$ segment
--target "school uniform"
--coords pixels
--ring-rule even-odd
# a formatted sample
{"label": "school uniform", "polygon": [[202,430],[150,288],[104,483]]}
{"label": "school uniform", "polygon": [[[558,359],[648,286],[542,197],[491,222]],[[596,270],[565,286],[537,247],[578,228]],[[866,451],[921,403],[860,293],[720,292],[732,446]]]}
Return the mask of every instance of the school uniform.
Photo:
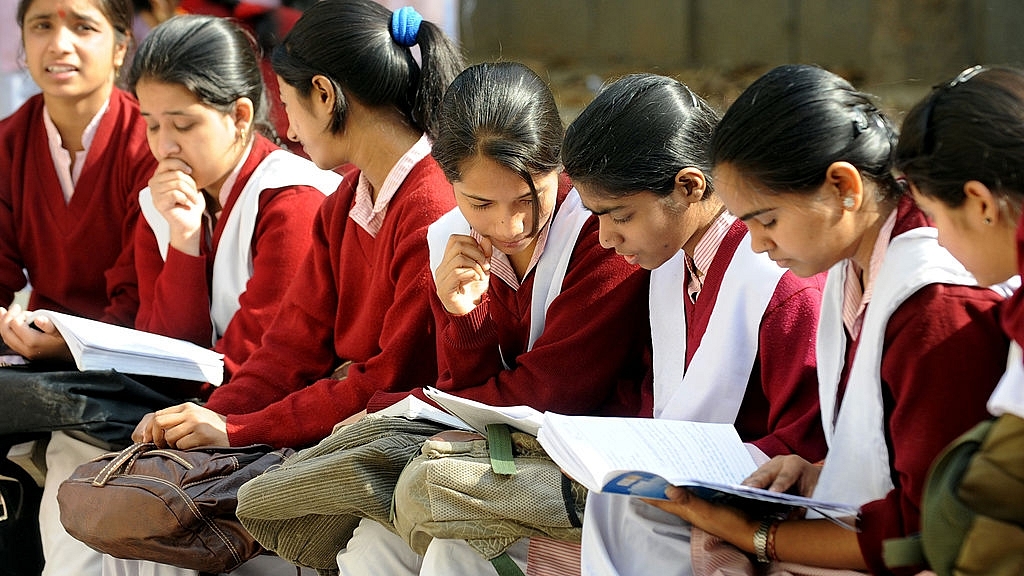
{"label": "school uniform", "polygon": [[[336,172],[320,170],[311,162],[283,150],[259,134],[223,185],[221,201],[223,208],[213,227],[204,236],[199,257],[185,254],[170,246],[169,225],[153,204],[149,187],[139,192],[143,219],[136,231],[135,256],[141,302],[135,328],[191,341],[225,354],[225,368],[231,374],[259,344],[263,333],[278,309],[281,298],[309,248],[312,223],[325,196],[332,194],[343,180]],[[173,566],[103,556],[102,573],[107,575],[164,576],[196,574]],[[261,563],[261,570],[294,573],[289,563],[278,560],[280,565]],[[240,571],[256,569],[248,561]]]}
{"label": "school uniform", "polygon": [[153,205],[148,187],[140,193],[140,204],[144,218],[136,230],[135,256],[140,302],[135,328],[193,342],[224,354],[226,372],[232,375],[257,347],[274,317],[289,283],[309,250],[313,222],[324,198],[340,186],[342,178],[337,173],[318,169],[313,163],[282,150],[261,135],[257,135],[246,157],[238,165],[221,192],[222,209],[211,230],[205,230],[199,256],[191,256],[169,246],[169,226]]}
{"label": "school uniform", "polygon": [[[478,306],[465,316],[450,315],[435,295],[431,297],[438,334],[439,389],[470,399],[498,406],[522,405],[569,414],[638,415],[641,409],[641,383],[646,372],[644,360],[649,344],[645,294],[649,274],[600,246],[598,220],[586,210],[567,176],[560,179],[555,210],[549,222],[539,232],[534,253],[523,279],[517,278],[506,256],[496,251],[491,260],[489,287]],[[372,574],[374,565],[367,565],[363,558],[387,558],[393,574],[443,574],[453,576],[493,572],[492,566],[462,540],[433,540],[422,558],[416,556],[398,536],[373,526],[372,520],[362,520],[360,528],[337,558],[342,575]],[[432,225],[428,233],[432,271],[441,264],[450,234],[478,236],[457,208]],[[368,411],[379,410],[406,396],[377,394],[368,406]],[[522,540],[508,550],[512,559],[525,567],[529,541]],[[421,389],[413,392],[424,399]]]}
{"label": "school uniform", "polygon": [[[0,305],[8,306],[15,292],[26,286],[25,269],[32,286],[29,309],[43,308],[99,319],[110,302],[124,298],[135,301],[135,282],[130,249],[135,225],[139,216],[138,193],[145,186],[157,166],[146,141],[146,125],[139,114],[138,105],[129,94],[114,88],[96,128],[69,201],[66,197],[51,154],[42,94],[32,97],[17,112],[0,122]],[[127,315],[110,320],[131,326],[135,311],[129,306]]]}
{"label": "school uniform", "polygon": [[[429,144],[424,136],[392,169],[371,206],[358,201],[357,189],[369,190],[357,170],[345,171],[342,186],[323,203],[313,225],[313,241],[307,257],[299,269],[262,344],[227,384],[214,391],[205,407],[227,416],[227,431],[231,445],[264,444],[302,448],[327,436],[337,422],[364,409],[368,400],[377,390],[396,391],[434,383],[437,373],[433,321],[429,307],[430,288],[425,228],[454,205],[451,186],[429,153]],[[351,362],[344,380],[329,377],[342,362]]]}
{"label": "school uniform", "polygon": [[882,558],[882,541],[919,531],[921,494],[927,470],[938,453],[959,435],[986,417],[986,402],[1006,367],[1008,341],[999,326],[999,308],[1004,296],[992,289],[976,287],[974,278],[937,242],[937,232],[906,197],[893,216],[889,240],[880,234],[884,257],[866,288],[871,290],[870,302],[854,323],[843,311],[849,300],[844,294],[848,271],[846,262],[838,263],[828,274],[817,341],[819,386],[824,429],[830,448],[813,497],[860,506],[858,541],[865,560],[873,573],[888,573]]}
{"label": "school uniform", "polygon": [[[598,221],[585,209],[567,178],[561,179],[551,223],[541,233],[543,244],[535,253],[532,266],[520,283],[504,255],[492,259],[490,282],[480,304],[465,316],[448,314],[432,286],[430,300],[438,330],[438,352],[439,374],[435,387],[460,396],[496,406],[525,405],[567,414],[637,416],[641,410],[640,384],[646,372],[644,358],[649,342],[645,295],[649,274],[600,246]],[[433,225],[429,237],[432,269],[439,265],[451,233],[472,234],[468,224],[457,208]],[[370,412],[387,407],[407,394],[377,394],[367,407]],[[419,389],[415,393],[426,400]]]}
{"label": "school uniform", "polygon": [[[988,410],[992,415],[997,416],[1008,413],[1024,418],[1024,364],[1022,364],[1022,351],[1021,347],[1024,343],[1024,291],[1018,290],[1003,303],[1001,322],[1004,332],[1013,340],[1005,374],[988,402]],[[1016,241],[1018,271],[1024,275],[1024,217],[1017,228]]]}
{"label": "school uniform", "polygon": [[[734,423],[742,439],[753,444],[767,456],[795,453],[816,461],[825,455],[825,444],[818,411],[814,340],[824,278],[820,275],[804,279],[778,267],[764,254],[754,254],[746,225],[726,213],[717,218],[696,247],[693,261],[683,251],[652,272],[650,313],[654,346],[654,414],[655,418]],[[633,498],[593,493],[588,496],[582,540],[582,573],[595,575],[630,574],[690,574],[689,525],[679,518]],[[694,287],[693,276],[703,274],[703,281]]]}

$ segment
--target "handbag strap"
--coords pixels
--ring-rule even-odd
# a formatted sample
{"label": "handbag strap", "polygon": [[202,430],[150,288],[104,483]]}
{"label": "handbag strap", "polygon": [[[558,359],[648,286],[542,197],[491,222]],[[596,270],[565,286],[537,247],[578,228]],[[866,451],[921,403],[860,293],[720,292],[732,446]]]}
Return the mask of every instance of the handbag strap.
{"label": "handbag strap", "polygon": [[510,557],[507,552],[502,552],[501,554],[489,560],[499,576],[525,576],[524,574],[517,564]]}
{"label": "handbag strap", "polygon": [[514,475],[517,470],[514,462],[510,427],[505,424],[488,424],[486,428],[489,454],[492,469],[495,474],[504,475]]}
{"label": "handbag strap", "polygon": [[119,474],[131,466],[134,461],[144,452],[156,446],[152,443],[137,443],[124,449],[106,466],[100,471],[92,481],[92,485],[98,487],[104,486],[114,475]]}

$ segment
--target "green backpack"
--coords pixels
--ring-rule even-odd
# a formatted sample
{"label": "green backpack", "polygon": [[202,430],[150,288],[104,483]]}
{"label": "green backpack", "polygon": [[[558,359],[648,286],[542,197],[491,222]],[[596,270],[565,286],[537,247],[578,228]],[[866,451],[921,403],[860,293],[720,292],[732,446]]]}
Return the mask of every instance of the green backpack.
{"label": "green backpack", "polygon": [[938,576],[995,575],[1024,575],[1024,420],[1008,413],[996,419],[983,422],[958,438],[942,452],[928,473],[921,502],[921,532],[911,537],[887,540],[884,544],[885,561],[890,568],[927,564]]}

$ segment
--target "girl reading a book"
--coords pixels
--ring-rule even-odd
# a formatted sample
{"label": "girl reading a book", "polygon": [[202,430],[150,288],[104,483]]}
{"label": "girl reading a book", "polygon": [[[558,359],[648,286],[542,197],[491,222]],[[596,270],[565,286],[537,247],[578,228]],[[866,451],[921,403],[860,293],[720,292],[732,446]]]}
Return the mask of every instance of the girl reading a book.
{"label": "girl reading a book", "polygon": [[[0,273],[0,307],[9,308],[15,293],[31,284],[30,309],[48,309],[99,319],[110,304],[126,297],[131,303],[135,296],[130,247],[135,224],[139,217],[138,192],[153,174],[156,163],[146,147],[144,124],[132,96],[114,86],[130,45],[132,3],[119,0],[21,0],[17,12],[27,68],[42,93],[29,99],[20,109],[0,123]],[[10,323],[20,316],[20,308],[2,316],[3,340],[11,338]],[[113,320],[130,326],[135,311],[128,305],[125,316]]]}
{"label": "girl reading a book", "polygon": [[[935,89],[909,112],[904,122],[896,154],[896,167],[907,179],[916,203],[931,219],[938,230],[939,240],[984,286],[1004,282],[1024,269],[1020,242],[1024,239],[1024,228],[1018,225],[1024,203],[1024,175],[1018,169],[1024,156],[1024,116],[1021,112],[1024,101],[1024,72],[1018,69],[974,67]],[[1024,381],[1011,370],[1017,366],[1012,365],[989,403],[990,412],[997,416],[1008,412],[1024,419]],[[1020,345],[1024,340],[1024,293],[1018,291],[1004,305],[1003,328]]]}
{"label": "girl reading a book", "polygon": [[937,242],[937,234],[892,173],[896,134],[890,122],[868,97],[834,74],[813,66],[789,65],[774,69],[753,83],[728,110],[716,130],[713,145],[716,185],[726,207],[750,228],[752,248],[799,275],[808,276],[829,270],[817,334],[817,361],[822,419],[830,450],[822,467],[794,455],[774,458],[745,480],[751,485],[860,507],[857,532],[816,517],[781,520],[748,517],[735,509],[703,501],[679,488],[668,489],[672,501],[657,505],[763,561],[888,573],[882,558],[882,541],[918,531],[922,484],[931,461],[946,444],[986,416],[985,404],[1005,367],[1008,343],[1000,329],[996,312],[1003,297],[995,291],[977,286],[974,278]]}
{"label": "girl reading a book", "polygon": [[[16,8],[26,66],[42,93],[29,99],[18,111],[0,122],[0,307],[0,339],[14,346],[29,331],[20,306],[10,306],[14,293],[31,283],[30,309],[45,308],[97,319],[110,304],[136,298],[131,249],[133,230],[139,215],[138,192],[153,174],[156,163],[146,146],[145,127],[133,98],[115,85],[131,41],[132,5],[126,0],[21,0]],[[60,523],[55,495],[57,486],[77,464],[95,455],[98,449],[56,432],[47,448],[47,459],[51,462],[39,518],[46,574],[99,574],[98,555],[66,534]],[[115,322],[130,325],[135,314],[129,305],[129,312]],[[24,529],[35,532],[35,526],[21,522]],[[0,457],[6,454],[7,444],[3,442]],[[31,550],[17,551],[28,557]]]}
{"label": "girl reading a book", "polygon": [[[647,308],[647,272],[601,248],[597,218],[591,217],[559,165],[563,126],[550,89],[533,71],[519,63],[483,63],[465,70],[448,88],[442,106],[440,130],[432,152],[453,187],[457,208],[433,223],[428,233],[434,292],[430,299],[438,329],[439,388],[454,395],[497,406],[527,405],[537,409],[573,414],[637,415],[640,410],[640,384],[647,369],[643,360],[648,343]],[[407,568],[394,574],[494,574],[494,567],[462,540],[434,539],[421,562],[398,536],[365,519],[338,559],[343,574],[373,574],[374,566],[368,559],[390,555],[405,558]],[[524,567],[530,544],[523,539],[508,552]],[[379,394],[369,404],[369,411],[385,407],[402,396]]]}
{"label": "girl reading a book", "polygon": [[[802,278],[775,265],[766,254],[750,251],[751,236],[744,224],[725,210],[712,177],[710,140],[719,115],[705,102],[677,80],[648,73],[624,77],[605,88],[567,129],[562,160],[586,207],[598,217],[602,246],[651,271],[650,313],[653,347],[654,418],[734,423],[741,437],[769,457],[796,453],[814,462],[824,456],[826,448],[819,416],[814,339],[825,275]],[[640,500],[590,492],[584,522],[582,560],[586,574],[687,574],[690,530],[687,523]]]}
{"label": "girl reading a book", "polygon": [[[155,173],[138,197],[142,215],[134,236],[134,263],[139,293],[134,328],[189,341],[224,354],[226,374],[231,375],[258,345],[310,243],[309,230],[321,203],[341,182],[340,176],[279,148],[267,115],[267,100],[251,36],[229,20],[206,16],[178,16],[157,27],[139,47],[128,76],[129,87],[137,94],[152,154],[159,162]],[[30,330],[25,337],[36,358],[68,355],[62,336],[47,327],[44,334]]]}

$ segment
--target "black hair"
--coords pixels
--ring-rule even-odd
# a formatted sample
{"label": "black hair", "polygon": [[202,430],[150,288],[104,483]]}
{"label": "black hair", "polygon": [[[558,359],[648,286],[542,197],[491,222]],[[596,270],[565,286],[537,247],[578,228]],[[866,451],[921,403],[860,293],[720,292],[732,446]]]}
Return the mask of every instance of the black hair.
{"label": "black hair", "polygon": [[322,74],[332,83],[335,94],[335,104],[329,129],[333,134],[343,131],[348,108],[346,98],[351,97],[370,107],[391,107],[399,111],[408,124],[432,137],[436,136],[437,110],[446,87],[464,66],[461,54],[449,38],[433,23],[422,21],[416,40],[421,52],[422,66],[417,64],[409,47],[399,45],[391,36],[391,11],[371,0],[319,0],[306,10],[283,41],[271,54],[274,71],[305,99],[311,94],[313,76]]}
{"label": "black hair", "polygon": [[593,185],[612,197],[627,196],[646,190],[664,197],[674,191],[677,172],[688,167],[695,167],[704,173],[707,183],[704,198],[710,197],[713,191],[710,141],[719,118],[716,111],[681,82],[674,79],[653,74],[635,74],[626,76],[605,87],[571,124],[566,132],[562,153],[565,170],[575,183]]}
{"label": "black hair", "polygon": [[[132,0],[92,0],[96,8],[98,8],[113,28],[116,44],[124,44],[130,47],[131,33],[134,15]],[[16,20],[19,27],[23,28],[25,15],[35,0],[19,0],[16,13]]]}
{"label": "black hair", "polygon": [[1006,197],[1013,202],[1014,214],[1019,213],[1024,194],[1024,71],[1010,68],[973,68],[951,81],[938,86],[911,110],[905,118],[896,153],[896,167],[905,174],[921,193],[939,200],[951,208],[959,207],[966,199],[963,184],[971,180],[979,181],[995,193]]}
{"label": "black hair", "polygon": [[897,132],[888,117],[876,107],[870,96],[853,88],[847,81],[835,74],[815,66],[805,65],[784,65],[771,70],[751,84],[727,110],[715,131],[712,143],[714,165],[727,164],[766,187],[768,192],[812,192],[824,183],[828,167],[834,162],[845,161],[854,166],[862,176],[874,182],[883,196],[893,199],[903,194],[903,188],[892,174],[893,161]]}
{"label": "black hair", "polygon": [[128,86],[134,93],[139,82],[145,80],[184,86],[204,104],[226,114],[233,113],[235,102],[242,97],[250,98],[254,107],[254,126],[276,142],[277,138],[268,116],[268,101],[255,49],[255,41],[249,33],[228,19],[201,15],[183,15],[171,18],[153,29],[140,46],[133,60],[128,77]]}
{"label": "black hair", "polygon": [[513,62],[477,64],[460,73],[451,84],[442,100],[438,135],[431,152],[450,182],[460,182],[466,161],[479,157],[487,158],[519,175],[529,185],[534,201],[534,234],[541,223],[537,221],[539,205],[533,176],[547,174],[560,168],[560,153],[563,135],[563,126],[550,88],[538,75],[525,65]]}

